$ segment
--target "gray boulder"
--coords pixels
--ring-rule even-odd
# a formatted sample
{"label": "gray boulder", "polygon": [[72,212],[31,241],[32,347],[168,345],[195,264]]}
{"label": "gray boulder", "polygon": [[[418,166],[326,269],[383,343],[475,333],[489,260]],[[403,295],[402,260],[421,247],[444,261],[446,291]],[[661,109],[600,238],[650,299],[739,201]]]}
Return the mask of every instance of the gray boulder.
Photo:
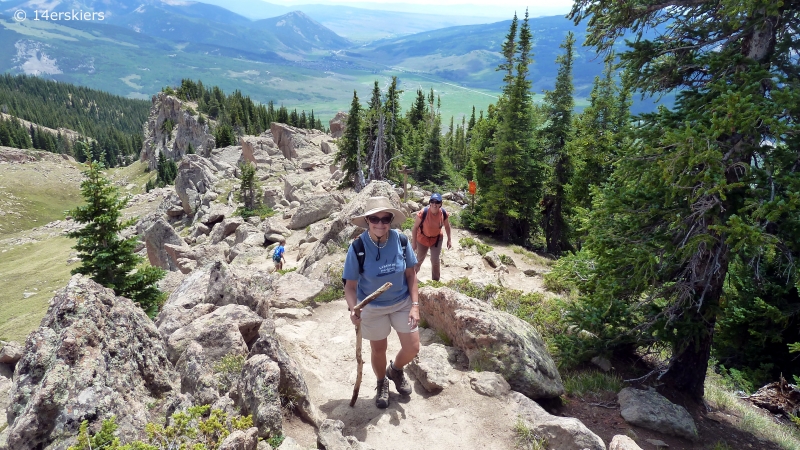
{"label": "gray boulder", "polygon": [[188,214],[194,214],[201,203],[203,194],[211,190],[217,179],[214,175],[215,167],[209,160],[198,155],[187,155],[183,158],[178,166],[178,172],[175,181],[175,190],[180,198],[184,211]]}
{"label": "gray boulder", "polygon": [[502,376],[493,372],[470,372],[470,385],[475,391],[483,395],[499,398],[509,393],[510,390],[510,386]]}
{"label": "gray boulder", "polygon": [[216,244],[222,241],[236,231],[236,229],[244,223],[244,219],[241,217],[228,217],[215,225],[211,231],[209,237],[210,235],[211,244]]}
{"label": "gray boulder", "polygon": [[213,364],[208,360],[202,347],[197,342],[191,342],[178,361],[176,365],[176,369],[180,375],[181,385],[181,392],[192,394],[195,404],[200,405],[210,405],[215,403],[219,398],[218,387],[219,383],[213,371]]}
{"label": "gray boulder", "polygon": [[634,440],[627,436],[621,435],[615,435],[612,439],[609,445],[608,450],[642,450],[640,446],[638,446]]}
{"label": "gray boulder", "polygon": [[626,422],[648,429],[685,438],[694,441],[699,439],[697,429],[694,421],[686,409],[671,402],[653,389],[643,390],[628,387],[619,392],[618,399],[620,406],[620,414]]}
{"label": "gray boulder", "polygon": [[175,256],[170,256],[164,244],[171,244],[180,247],[186,246],[186,244],[177,232],[163,218],[159,218],[145,231],[144,236],[148,259],[151,265],[172,271],[180,270]]}
{"label": "gray boulder", "polygon": [[600,437],[587,428],[580,420],[573,418],[554,416],[548,413],[534,401],[518,392],[511,392],[508,399],[515,403],[519,419],[539,436],[547,440],[548,448],[563,450],[605,450],[606,446]]}
{"label": "gray boulder", "polygon": [[4,364],[8,364],[14,366],[22,357],[24,348],[17,342],[12,341],[5,344],[0,351],[0,363]]}
{"label": "gray boulder", "polygon": [[298,365],[283,348],[279,341],[275,336],[274,322],[266,319],[259,330],[259,338],[253,345],[249,357],[256,355],[265,355],[278,364],[280,375],[279,390],[291,403],[296,413],[316,427],[321,423],[322,416],[316,406],[311,402],[306,382]]}
{"label": "gray boulder", "polygon": [[274,153],[278,150],[273,140],[269,138],[248,136],[240,137],[240,144],[242,151],[241,159],[251,163],[258,167],[262,167],[272,163],[272,159],[270,156],[270,150]]}
{"label": "gray boulder", "polygon": [[496,268],[501,266],[502,262],[499,255],[494,251],[493,250],[488,252],[484,255],[483,259],[487,261],[492,268]]}
{"label": "gray boulder", "polygon": [[74,444],[81,422],[88,419],[93,426],[114,414],[119,427],[117,435],[124,439],[143,439],[144,424],[158,417],[177,395],[177,374],[168,360],[159,332],[140,307],[127,298],[115,296],[112,290],[103,287],[88,278],[76,274],[53,299],[40,327],[28,336],[24,355],[17,365],[7,416],[9,423],[8,446],[12,449],[43,448],[55,440],[62,440],[65,446]]}
{"label": "gray boulder", "polygon": [[300,229],[326,218],[340,205],[333,196],[325,194],[306,198],[301,208],[293,215],[289,224],[289,229]]}
{"label": "gray boulder", "polygon": [[274,284],[274,291],[271,301],[271,305],[276,308],[282,309],[289,308],[301,308],[310,304],[313,298],[320,294],[325,286],[322,282],[308,278],[295,272],[289,272],[278,279]]}
{"label": "gray boulder", "polygon": [[430,344],[432,345],[422,346],[416,358],[407,366],[408,372],[414,376],[428,392],[438,392],[449,386],[455,379],[450,363],[448,361],[448,352],[444,345],[440,344]]}
{"label": "gray boulder", "polygon": [[513,389],[535,399],[559,397],[565,391],[557,368],[540,335],[531,325],[512,315],[495,309],[485,303],[456,292],[448,288],[424,287],[419,293],[421,319],[426,321],[433,328],[445,333],[451,340],[454,346],[464,350],[472,367],[479,367],[483,370],[500,373],[509,383]]}
{"label": "gray boulder", "polygon": [[294,159],[298,157],[297,149],[307,144],[307,141],[303,138],[304,134],[300,129],[284,124],[272,122],[270,129],[275,144],[280,149],[283,156],[287,159]]}
{"label": "gray boulder", "polygon": [[255,426],[245,431],[236,430],[226,437],[217,450],[257,450],[258,444],[258,430]]}
{"label": "gray boulder", "polygon": [[339,420],[325,419],[319,428],[318,433],[318,440],[317,442],[318,448],[328,450],[366,450],[371,448],[357,440],[354,436],[343,436],[344,423]]}
{"label": "gray boulder", "polygon": [[345,130],[348,117],[348,113],[342,111],[338,111],[334,118],[329,121],[330,133],[333,138],[339,138],[343,136]]}
{"label": "gray boulder", "polygon": [[262,272],[256,272],[245,270],[237,270],[220,261],[216,261],[210,268],[208,287],[203,301],[219,306],[230,305],[243,305],[262,318],[270,318],[270,301],[269,294],[272,284],[272,276]]}

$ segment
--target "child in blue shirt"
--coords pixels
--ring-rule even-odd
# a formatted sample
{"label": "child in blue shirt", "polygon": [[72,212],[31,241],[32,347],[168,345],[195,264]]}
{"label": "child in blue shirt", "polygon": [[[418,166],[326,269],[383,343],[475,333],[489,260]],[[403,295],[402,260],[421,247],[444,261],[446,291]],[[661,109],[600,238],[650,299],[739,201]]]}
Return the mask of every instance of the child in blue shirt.
{"label": "child in blue shirt", "polygon": [[274,250],[272,258],[275,265],[275,270],[283,270],[283,263],[286,262],[284,255],[285,251],[285,243],[286,243],[285,239],[281,239],[278,246]]}

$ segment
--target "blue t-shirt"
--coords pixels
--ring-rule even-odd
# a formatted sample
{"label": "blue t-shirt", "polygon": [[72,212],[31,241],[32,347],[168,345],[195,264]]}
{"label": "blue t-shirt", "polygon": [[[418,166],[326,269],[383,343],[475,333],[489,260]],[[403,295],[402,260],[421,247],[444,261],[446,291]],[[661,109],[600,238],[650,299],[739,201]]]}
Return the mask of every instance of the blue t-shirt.
{"label": "blue t-shirt", "polygon": [[278,262],[280,262],[285,250],[284,246],[279,246],[274,250],[273,255],[273,261]]}
{"label": "blue t-shirt", "polygon": [[411,247],[410,242],[406,247],[405,259],[401,252],[401,245],[397,230],[390,230],[389,239],[385,246],[380,249],[380,258],[376,260],[379,250],[366,231],[361,236],[365,250],[363,272],[359,274],[358,260],[352,245],[348,251],[343,272],[343,279],[358,281],[357,298],[359,302],[387,282],[392,282],[392,287],[374,300],[367,306],[388,306],[400,302],[410,295],[409,288],[405,274],[405,268],[414,266],[417,262],[417,258]]}

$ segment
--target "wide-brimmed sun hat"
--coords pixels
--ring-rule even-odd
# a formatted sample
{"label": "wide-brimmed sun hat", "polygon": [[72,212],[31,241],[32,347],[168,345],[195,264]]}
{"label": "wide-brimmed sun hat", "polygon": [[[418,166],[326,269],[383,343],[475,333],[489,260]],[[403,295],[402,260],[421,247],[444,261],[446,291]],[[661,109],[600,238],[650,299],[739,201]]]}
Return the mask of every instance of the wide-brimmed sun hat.
{"label": "wide-brimmed sun hat", "polygon": [[376,197],[371,197],[366,201],[365,211],[363,215],[356,216],[351,219],[351,224],[364,228],[368,228],[368,222],[366,217],[382,212],[387,212],[393,214],[392,227],[397,227],[404,222],[406,218],[404,213],[393,207],[388,198],[381,196]]}

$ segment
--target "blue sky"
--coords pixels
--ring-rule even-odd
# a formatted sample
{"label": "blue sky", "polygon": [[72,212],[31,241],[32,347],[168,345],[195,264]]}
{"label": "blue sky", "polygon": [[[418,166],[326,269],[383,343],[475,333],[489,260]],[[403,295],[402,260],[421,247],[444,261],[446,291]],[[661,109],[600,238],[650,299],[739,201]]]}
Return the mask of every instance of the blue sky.
{"label": "blue sky", "polygon": [[572,0],[490,0],[407,0],[400,2],[393,0],[374,0],[367,2],[363,0],[266,0],[270,3],[287,6],[302,4],[336,4],[368,9],[376,9],[422,13],[474,16],[483,16],[509,18],[516,12],[521,18],[527,6],[532,17],[558,15],[566,15],[572,7]]}

